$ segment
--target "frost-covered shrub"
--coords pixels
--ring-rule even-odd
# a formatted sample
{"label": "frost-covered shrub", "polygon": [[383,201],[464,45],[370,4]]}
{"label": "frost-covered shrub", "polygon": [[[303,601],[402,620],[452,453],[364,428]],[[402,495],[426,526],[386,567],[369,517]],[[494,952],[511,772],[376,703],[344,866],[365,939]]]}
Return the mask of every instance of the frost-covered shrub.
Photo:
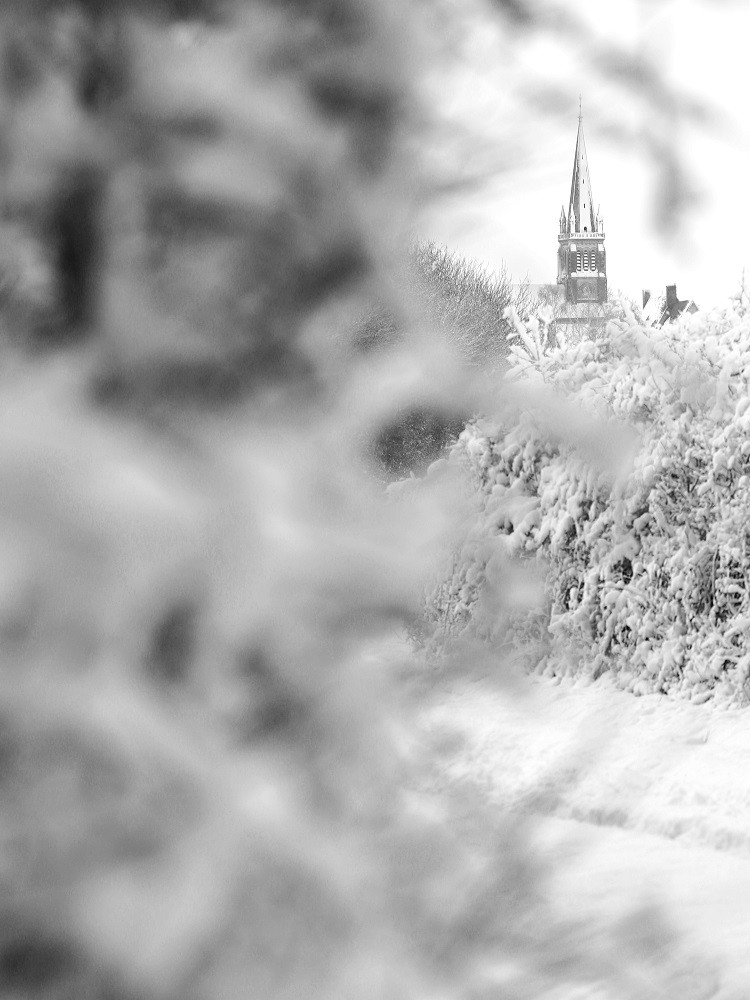
{"label": "frost-covered shrub", "polygon": [[[508,337],[514,331],[508,309],[525,314],[534,304],[527,285],[513,285],[504,269],[494,274],[477,263],[431,241],[416,241],[404,255],[402,264],[407,308],[397,315],[386,308],[371,306],[355,325],[353,340],[363,350],[376,350],[397,344],[403,337],[405,328],[415,321],[424,326],[428,337],[449,344],[454,354],[454,364],[463,364],[476,378],[490,378],[505,367],[509,349]],[[441,406],[403,408],[391,426],[378,442],[375,452],[389,480],[424,474],[430,463],[443,456],[465,425],[473,410],[465,407],[461,412]]]}
{"label": "frost-covered shrub", "polygon": [[525,653],[548,670],[596,675],[609,669],[622,685],[637,691],[676,691],[701,700],[718,690],[735,701],[750,695],[750,442],[750,320],[740,305],[721,312],[684,318],[662,328],[642,327],[627,310],[608,324],[605,337],[572,345],[550,346],[543,323],[519,324],[512,351],[509,400],[497,420],[478,419],[465,429],[450,460],[466,466],[476,497],[477,513],[465,531],[453,568],[432,598],[433,615],[446,621],[449,636],[470,632],[503,642],[509,619],[491,598],[506,564],[539,565],[545,573],[546,605],[541,615],[516,623],[516,632],[537,634]]}
{"label": "frost-covered shrub", "polygon": [[430,241],[416,243],[411,252],[412,280],[416,297],[429,321],[434,322],[447,335],[459,354],[468,364],[486,372],[500,371],[505,365],[509,349],[508,338],[514,329],[507,315],[510,307],[522,314],[531,304],[531,298],[526,285],[514,285],[504,268],[493,274],[477,262],[464,258],[454,251]]}
{"label": "frost-covered shrub", "polygon": [[[464,362],[485,372],[502,369],[508,354],[508,337],[514,330],[508,316],[508,309],[512,307],[519,313],[525,313],[536,304],[527,285],[514,285],[504,268],[494,274],[476,261],[465,258],[455,251],[429,240],[418,240],[411,245],[402,262],[404,276],[409,288],[411,306],[418,309],[420,318],[446,336]],[[398,336],[399,324],[404,319],[383,308],[372,307],[359,321],[355,336],[369,347],[390,343]]]}

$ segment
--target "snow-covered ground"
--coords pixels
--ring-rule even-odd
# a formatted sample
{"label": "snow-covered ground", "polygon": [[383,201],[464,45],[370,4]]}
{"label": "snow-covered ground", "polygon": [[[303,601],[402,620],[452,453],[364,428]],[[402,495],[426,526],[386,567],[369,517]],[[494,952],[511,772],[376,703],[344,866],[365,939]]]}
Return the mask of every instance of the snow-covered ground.
{"label": "snow-covered ground", "polygon": [[655,695],[638,698],[617,690],[604,679],[588,686],[532,677],[510,691],[479,681],[453,681],[421,716],[423,735],[439,750],[438,781],[446,790],[471,789],[500,810],[533,815],[530,834],[539,853],[551,861],[546,890],[563,901],[570,912],[598,913],[610,921],[630,905],[655,904],[679,934],[683,948],[699,962],[710,960],[719,971],[701,997],[750,997],[750,711],[718,709],[709,704],[693,705]]}

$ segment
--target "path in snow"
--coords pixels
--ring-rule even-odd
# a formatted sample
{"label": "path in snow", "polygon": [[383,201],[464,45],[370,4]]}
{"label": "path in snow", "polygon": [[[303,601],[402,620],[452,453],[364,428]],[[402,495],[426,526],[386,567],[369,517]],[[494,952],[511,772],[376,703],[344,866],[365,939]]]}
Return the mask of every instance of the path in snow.
{"label": "path in snow", "polygon": [[621,912],[623,901],[653,900],[662,907],[696,956],[715,956],[722,971],[722,992],[711,995],[750,997],[750,711],[729,711],[675,701],[656,695],[637,698],[601,681],[585,687],[535,677],[524,683],[523,697],[481,682],[455,682],[422,717],[423,734],[439,752],[438,784],[453,790],[469,786],[500,809],[535,814],[534,841],[545,856],[566,861],[552,865],[551,888],[571,909],[610,915]]}

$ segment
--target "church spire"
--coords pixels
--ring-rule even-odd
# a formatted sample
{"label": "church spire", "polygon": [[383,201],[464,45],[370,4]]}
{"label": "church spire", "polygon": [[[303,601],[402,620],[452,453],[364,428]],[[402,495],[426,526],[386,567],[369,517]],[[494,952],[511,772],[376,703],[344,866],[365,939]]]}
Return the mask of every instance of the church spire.
{"label": "church spire", "polygon": [[560,230],[558,237],[558,283],[564,286],[566,303],[604,303],[607,299],[606,254],[604,244],[604,226],[599,208],[595,212],[583,128],[582,102],[579,97],[578,127],[570,195],[567,211],[563,205],[559,222]]}
{"label": "church spire", "polygon": [[581,102],[579,97],[579,106],[578,127],[569,204],[568,217],[572,232],[597,232],[587,155],[583,129],[583,122]]}

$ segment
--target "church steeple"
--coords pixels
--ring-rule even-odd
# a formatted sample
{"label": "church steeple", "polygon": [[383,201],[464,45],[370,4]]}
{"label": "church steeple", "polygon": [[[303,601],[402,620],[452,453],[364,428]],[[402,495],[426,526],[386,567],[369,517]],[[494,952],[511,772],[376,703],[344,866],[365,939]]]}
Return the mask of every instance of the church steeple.
{"label": "church steeple", "polygon": [[573,232],[596,232],[596,226],[590,178],[583,127],[582,114],[579,110],[578,128],[572,177],[568,216],[574,223]]}
{"label": "church steeple", "polygon": [[604,228],[599,211],[595,211],[584,135],[582,110],[579,102],[578,126],[569,202],[566,214],[564,205],[560,219],[560,232],[558,238],[558,283],[565,285],[565,297],[568,302],[605,302],[607,298],[606,259],[604,247]]}

